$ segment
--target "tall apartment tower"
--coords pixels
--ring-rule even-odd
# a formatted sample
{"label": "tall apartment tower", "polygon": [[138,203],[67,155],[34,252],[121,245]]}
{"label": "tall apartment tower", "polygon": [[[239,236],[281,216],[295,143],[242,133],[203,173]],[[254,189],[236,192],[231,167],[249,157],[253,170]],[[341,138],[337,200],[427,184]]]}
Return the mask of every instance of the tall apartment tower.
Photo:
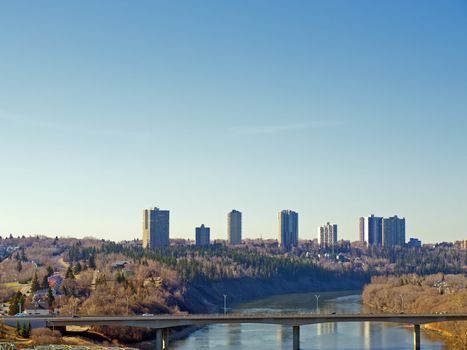
{"label": "tall apartment tower", "polygon": [[205,246],[210,244],[210,228],[205,226],[203,223],[200,227],[196,227],[195,231],[196,241],[196,245],[199,246]]}
{"label": "tall apartment tower", "polygon": [[365,218],[365,225],[364,230],[365,230],[364,234],[369,245],[382,245],[382,228],[383,218],[381,217],[377,217],[373,215],[370,216]]}
{"label": "tall apartment tower", "polygon": [[278,237],[279,246],[287,248],[298,245],[298,213],[291,210],[283,210],[278,213],[279,228]]}
{"label": "tall apartment tower", "polygon": [[242,213],[236,210],[232,210],[232,211],[228,213],[228,242],[233,245],[236,245],[241,244],[242,238]]}
{"label": "tall apartment tower", "polygon": [[405,218],[399,218],[396,214],[396,216],[383,219],[382,226],[382,246],[401,246],[405,245],[406,240],[405,233]]}
{"label": "tall apartment tower", "polygon": [[152,248],[169,246],[169,210],[161,210],[156,207],[152,208],[143,210],[143,248]]}
{"label": "tall apartment tower", "polygon": [[331,224],[328,222],[327,224],[322,226],[318,227],[318,242],[321,246],[325,247],[329,247],[334,246],[337,242],[337,225],[335,224]]}
{"label": "tall apartment tower", "polygon": [[365,238],[365,219],[364,217],[360,217],[359,220],[359,241],[363,243],[366,241]]}

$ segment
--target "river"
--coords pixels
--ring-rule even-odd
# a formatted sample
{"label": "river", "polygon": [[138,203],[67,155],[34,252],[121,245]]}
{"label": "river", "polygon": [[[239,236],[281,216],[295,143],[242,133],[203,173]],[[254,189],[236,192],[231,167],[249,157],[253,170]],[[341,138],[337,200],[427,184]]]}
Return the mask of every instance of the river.
{"label": "river", "polygon": [[[300,326],[300,349],[340,350],[373,349],[405,350],[413,348],[413,337],[412,328],[405,325],[397,324],[366,322],[354,323],[330,323],[304,326]],[[262,350],[281,349],[288,350],[292,349],[292,327],[256,324],[235,324],[233,325],[214,325],[203,328],[195,332],[185,339],[176,341],[170,347],[177,350],[217,350],[221,349],[230,350],[243,350],[247,349]],[[317,312],[315,293],[280,295],[238,305],[231,311],[246,313],[285,312]],[[368,312],[362,304],[361,294],[357,292],[332,292],[330,293],[319,293],[318,312],[323,313],[353,313]],[[422,350],[436,350],[447,349],[441,342],[431,335],[421,332]]]}

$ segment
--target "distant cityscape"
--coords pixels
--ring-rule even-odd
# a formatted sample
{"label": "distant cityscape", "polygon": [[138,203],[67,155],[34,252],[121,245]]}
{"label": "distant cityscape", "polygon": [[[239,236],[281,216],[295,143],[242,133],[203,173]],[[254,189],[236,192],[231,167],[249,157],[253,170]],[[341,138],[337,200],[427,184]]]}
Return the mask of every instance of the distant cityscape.
{"label": "distant cityscape", "polygon": [[[422,243],[417,237],[406,240],[406,218],[400,218],[396,215],[391,217],[380,217],[373,215],[359,218],[359,241],[363,244],[371,246],[406,246],[414,248],[421,247]],[[170,243],[170,210],[163,210],[156,207],[143,210],[143,248],[167,247]],[[287,249],[297,246],[299,241],[299,226],[298,213],[292,210],[283,210],[278,213],[278,225],[277,240],[279,247]],[[229,245],[237,245],[242,244],[242,213],[234,209],[227,214],[227,230],[226,239]],[[318,227],[316,240],[320,246],[326,248],[333,247],[339,242],[338,231],[338,224],[328,222]],[[195,244],[199,246],[206,246],[211,244],[211,228],[203,224],[195,228]]]}

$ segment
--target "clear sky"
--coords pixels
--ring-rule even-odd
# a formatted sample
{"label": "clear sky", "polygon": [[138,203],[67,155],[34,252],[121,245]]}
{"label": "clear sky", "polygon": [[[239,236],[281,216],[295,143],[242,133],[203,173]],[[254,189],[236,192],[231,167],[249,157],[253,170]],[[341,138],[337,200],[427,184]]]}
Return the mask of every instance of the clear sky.
{"label": "clear sky", "polygon": [[358,235],[358,217],[371,214],[406,216],[408,237],[415,236],[426,242],[467,239],[467,1],[395,1],[273,1],[269,0],[217,1],[111,1],[1,1],[0,6],[0,234],[90,235],[117,240],[141,236],[142,208],[156,206],[171,210],[171,237],[194,237],[194,227],[203,223],[210,226],[213,238],[226,238],[227,212],[234,208],[244,212],[244,237],[277,237],[277,212],[283,208],[299,211],[300,238],[316,238],[316,227],[328,221],[339,224],[339,238],[355,240]]}

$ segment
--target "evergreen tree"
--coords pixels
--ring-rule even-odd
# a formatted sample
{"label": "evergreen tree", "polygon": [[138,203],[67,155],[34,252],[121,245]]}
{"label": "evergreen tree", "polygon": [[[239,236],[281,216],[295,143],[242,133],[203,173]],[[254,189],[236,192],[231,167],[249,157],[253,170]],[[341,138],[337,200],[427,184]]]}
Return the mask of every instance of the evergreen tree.
{"label": "evergreen tree", "polygon": [[54,269],[50,266],[48,266],[47,269],[47,276],[49,277],[53,275],[54,273]]}
{"label": "evergreen tree", "polygon": [[75,275],[79,274],[81,272],[82,268],[81,264],[79,263],[81,262],[76,262],[78,263],[74,266],[73,270]]}
{"label": "evergreen tree", "polygon": [[94,255],[90,255],[88,260],[88,264],[89,268],[93,269],[97,269],[96,268],[95,256]]}
{"label": "evergreen tree", "polygon": [[30,338],[32,326],[31,328],[31,323],[32,322],[28,321],[28,324],[26,328],[26,334],[27,336],[25,337]]}
{"label": "evergreen tree", "polygon": [[53,295],[52,289],[50,287],[48,288],[47,301],[50,309],[52,307],[55,299]]}
{"label": "evergreen tree", "polygon": [[21,272],[22,270],[22,264],[20,259],[19,261],[18,259],[16,268],[18,272]]}
{"label": "evergreen tree", "polygon": [[28,260],[25,254],[25,253],[24,249],[21,249],[21,259],[24,263],[25,262]]}
{"label": "evergreen tree", "polygon": [[14,294],[12,298],[9,301],[10,304],[9,309],[9,315],[14,315],[20,312],[20,305],[21,307],[21,311],[25,310],[24,309],[24,302],[25,300],[23,295],[19,290],[18,292]]}
{"label": "evergreen tree", "polygon": [[42,289],[47,289],[49,286],[48,280],[48,276],[46,275],[44,275],[41,286]]}
{"label": "evergreen tree", "polygon": [[20,329],[19,334],[21,337],[26,338],[26,325],[23,323],[22,322]]}
{"label": "evergreen tree", "polygon": [[32,293],[36,293],[35,292],[40,289],[40,286],[38,281],[37,270],[36,270],[33,277],[32,281],[31,288]]}
{"label": "evergreen tree", "polygon": [[65,276],[65,278],[74,279],[75,279],[75,277],[73,273],[72,267],[71,263],[67,270]]}

